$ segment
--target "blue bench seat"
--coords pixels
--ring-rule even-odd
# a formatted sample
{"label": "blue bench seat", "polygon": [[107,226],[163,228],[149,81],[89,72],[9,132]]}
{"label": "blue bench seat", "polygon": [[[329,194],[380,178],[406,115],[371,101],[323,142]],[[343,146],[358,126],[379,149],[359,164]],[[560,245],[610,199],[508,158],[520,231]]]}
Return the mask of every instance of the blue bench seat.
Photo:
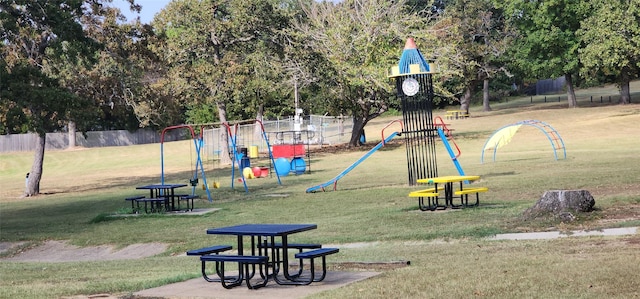
{"label": "blue bench seat", "polygon": [[197,195],[180,195],[178,198],[178,209],[182,209],[180,207],[180,203],[183,201],[185,201],[187,205],[187,210],[189,211],[193,211],[194,207],[194,199],[196,199],[200,197]]}
{"label": "blue bench seat", "polygon": [[232,246],[228,245],[216,245],[214,246],[201,248],[193,250],[188,251],[185,253],[189,256],[199,256],[211,254],[217,254],[221,252],[227,251],[232,249]]}
{"label": "blue bench seat", "polygon": [[[301,259],[310,259],[310,267],[309,271],[310,275],[308,279],[306,280],[299,279],[300,282],[303,282],[303,284],[309,284],[312,282],[318,282],[323,280],[326,276],[326,256],[340,252],[338,248],[321,248],[302,252],[296,254],[294,258]],[[316,278],[314,260],[320,257],[322,260],[322,274]]]}
{"label": "blue bench seat", "polygon": [[[322,247],[322,244],[308,243],[288,243],[286,248],[293,250],[298,250],[299,253],[304,250],[317,249]],[[273,247],[270,243],[259,243],[258,246],[259,249],[265,249],[273,248],[277,249],[275,253],[276,255],[276,260],[281,260],[280,256],[285,254],[281,251],[283,247],[282,243],[274,243]],[[303,259],[299,259],[298,277],[301,273],[303,268]],[[267,252],[267,250],[264,251]]]}
{"label": "blue bench seat", "polygon": [[[201,256],[214,254],[218,254],[225,251],[231,250],[233,246],[227,245],[216,245],[214,246],[206,247],[187,251],[186,254],[188,256]],[[220,279],[214,278],[210,278],[207,274],[206,269],[206,265],[205,261],[201,261],[201,272],[204,279],[209,282],[220,282]],[[216,263],[216,271],[218,271],[218,266]]]}
{"label": "blue bench seat", "polygon": [[[145,213],[161,212],[164,209],[166,209],[166,198],[162,197],[158,198],[143,198],[134,200],[139,204],[140,202],[144,203],[144,207]],[[149,203],[149,207],[148,209],[148,205]]]}
{"label": "blue bench seat", "polygon": [[[268,256],[235,255],[227,255],[216,254],[212,255],[203,255],[199,258],[203,263],[208,262],[216,262],[216,271],[221,283],[224,288],[229,289],[241,284],[244,279],[249,289],[256,289],[264,286],[267,284],[269,277],[268,270],[266,266],[269,260]],[[233,262],[238,263],[238,276],[225,276],[225,263],[229,262]],[[266,272],[262,275],[260,275],[261,279],[258,283],[252,284],[251,280],[256,272],[255,269],[255,265],[265,266],[264,268]],[[260,271],[261,274],[264,272]],[[252,267],[250,271],[250,266]]]}
{"label": "blue bench seat", "polygon": [[139,207],[138,200],[143,199],[146,197],[144,196],[131,196],[133,197],[129,197],[125,198],[125,201],[130,201],[131,203],[132,208],[132,212],[136,214],[139,213],[140,208]]}

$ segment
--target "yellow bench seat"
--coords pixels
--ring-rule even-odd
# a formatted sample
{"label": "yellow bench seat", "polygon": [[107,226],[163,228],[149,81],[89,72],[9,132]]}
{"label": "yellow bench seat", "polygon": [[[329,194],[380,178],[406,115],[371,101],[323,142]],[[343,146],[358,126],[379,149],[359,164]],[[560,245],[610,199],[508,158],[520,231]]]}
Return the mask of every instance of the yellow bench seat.
{"label": "yellow bench seat", "polygon": [[455,195],[465,195],[475,193],[487,192],[489,188],[485,187],[476,187],[474,188],[466,188],[454,192]]}
{"label": "yellow bench seat", "polygon": [[[432,211],[439,207],[438,202],[438,197],[439,195],[438,190],[443,190],[443,187],[439,186],[436,191],[435,187],[410,192],[408,196],[412,198],[418,198],[418,202],[420,210],[425,211],[429,210]],[[425,205],[425,198],[427,203]]]}
{"label": "yellow bench seat", "polygon": [[410,193],[409,192],[409,197],[436,197],[440,195],[437,191],[439,191],[444,190],[444,186],[438,186],[437,190],[436,189],[435,187],[427,188],[428,189],[417,190]]}
{"label": "yellow bench seat", "polygon": [[439,196],[439,193],[437,192],[427,192],[416,191],[409,193],[409,197],[435,197]]}
{"label": "yellow bench seat", "polygon": [[[479,204],[479,193],[485,192],[489,191],[487,187],[475,187],[471,188],[464,188],[460,190],[454,192],[455,195],[460,196],[461,202],[464,206],[478,206]],[[468,196],[469,194],[473,194],[475,193],[476,195],[476,201],[474,204],[470,205],[468,203]]]}

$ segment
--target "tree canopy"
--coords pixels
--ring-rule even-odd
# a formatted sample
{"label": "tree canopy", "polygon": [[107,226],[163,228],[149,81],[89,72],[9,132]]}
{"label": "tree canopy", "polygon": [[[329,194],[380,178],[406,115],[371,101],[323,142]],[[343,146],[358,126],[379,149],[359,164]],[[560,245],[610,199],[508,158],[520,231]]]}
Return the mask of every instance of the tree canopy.
{"label": "tree canopy", "polygon": [[620,88],[621,93],[620,102],[627,105],[630,101],[629,81],[640,77],[640,1],[634,0],[616,0],[606,2],[592,1],[591,6],[595,12],[589,17],[581,22],[581,28],[578,32],[586,45],[579,50],[584,67],[585,76],[596,76],[599,72],[613,77]]}
{"label": "tree canopy", "polygon": [[0,89],[2,100],[0,108],[7,116],[2,119],[2,127],[8,133],[29,131],[37,133],[39,137],[27,187],[26,195],[38,195],[42,170],[46,133],[63,128],[68,121],[86,120],[87,111],[91,111],[88,99],[76,96],[70,89],[62,88],[60,80],[47,71],[47,66],[60,57],[66,57],[68,62],[75,63],[84,59],[90,59],[93,53],[100,48],[100,43],[86,35],[84,19],[88,16],[100,16],[104,14],[102,1],[96,0],[79,1],[15,0],[2,0],[0,4],[0,37],[2,41],[2,82]]}
{"label": "tree canopy", "polygon": [[407,9],[404,1],[393,1],[373,0],[359,1],[347,0],[336,4],[329,2],[312,2],[303,8],[306,15],[305,21],[297,23],[297,28],[306,38],[308,45],[324,57],[333,71],[330,86],[331,95],[336,99],[333,104],[339,106],[345,114],[352,115],[354,120],[350,145],[357,145],[366,123],[388,110],[391,102],[395,100],[392,85],[387,77],[389,68],[398,62],[405,38],[420,34],[419,28],[422,21],[418,14]]}

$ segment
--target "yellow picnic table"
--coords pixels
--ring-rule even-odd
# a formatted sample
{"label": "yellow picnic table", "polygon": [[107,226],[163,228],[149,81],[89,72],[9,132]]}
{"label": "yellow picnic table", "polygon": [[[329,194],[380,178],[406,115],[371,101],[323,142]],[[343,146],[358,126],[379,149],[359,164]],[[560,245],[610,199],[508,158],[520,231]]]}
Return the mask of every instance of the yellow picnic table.
{"label": "yellow picnic table", "polygon": [[466,111],[460,110],[447,110],[445,116],[446,119],[451,119],[468,118],[469,116],[469,115]]}
{"label": "yellow picnic table", "polygon": [[[444,176],[422,179],[418,179],[416,183],[428,184],[432,184],[435,186],[431,189],[419,190],[422,191],[434,191],[424,197],[431,197],[435,198],[435,204],[432,205],[430,201],[427,209],[432,210],[439,208],[445,209],[448,207],[455,208],[459,208],[463,206],[468,206],[468,198],[466,204],[462,201],[471,193],[475,193],[484,192],[488,190],[486,187],[471,188],[463,188],[463,183],[479,180],[481,176],[473,175],[452,175],[450,176]],[[442,190],[444,187],[445,195],[445,204],[441,206],[438,202],[439,190]],[[457,205],[453,204],[453,195],[461,195],[461,204]],[[454,183],[459,182],[459,187],[457,191],[454,191]],[[420,197],[419,194],[414,193],[413,196],[410,193],[410,197]],[[477,200],[475,205],[478,205],[479,199],[477,195]],[[440,186],[437,184],[443,184]]]}

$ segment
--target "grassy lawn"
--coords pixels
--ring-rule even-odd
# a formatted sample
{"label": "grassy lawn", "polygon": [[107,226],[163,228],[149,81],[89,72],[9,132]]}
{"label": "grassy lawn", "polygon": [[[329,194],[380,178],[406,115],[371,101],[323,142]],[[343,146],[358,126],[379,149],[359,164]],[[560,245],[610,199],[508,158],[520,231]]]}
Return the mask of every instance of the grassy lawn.
{"label": "grassy lawn", "polygon": [[[566,109],[564,102],[530,104],[529,97],[493,104],[493,112],[481,112],[479,107],[472,108],[470,119],[446,121],[462,153],[459,160],[466,174],[481,175],[480,185],[488,187],[490,192],[482,194],[480,207],[453,211],[419,212],[416,199],[406,197],[408,193],[421,187],[407,185],[406,153],[401,137],[379,150],[339,181],[335,192],[304,193],[307,188],[329,180],[366,153],[366,148],[339,151],[312,149],[310,174],[282,177],[281,187],[274,177],[248,180],[249,194],[237,181],[231,190],[230,168],[215,168],[206,161],[207,180],[219,182],[222,188],[212,189],[214,201],[198,200],[195,208],[220,208],[215,213],[197,216],[144,215],[135,217],[107,217],[131,209],[123,198],[141,193],[135,186],[160,182],[160,156],[158,144],[136,146],[50,151],[45,154],[44,175],[41,184],[42,196],[21,199],[24,186],[24,174],[30,170],[33,153],[0,153],[0,242],[24,242],[22,250],[49,240],[63,240],[78,246],[113,245],[119,247],[141,243],[163,243],[169,246],[165,253],[149,258],[121,261],[71,262],[47,263],[0,260],[0,298],[52,298],[82,294],[110,293],[125,296],[138,290],[199,277],[199,262],[194,258],[179,256],[189,249],[230,242],[229,237],[206,235],[207,228],[245,223],[317,223],[318,229],[293,236],[295,241],[331,244],[341,248],[340,253],[328,259],[333,268],[343,262],[376,262],[411,261],[411,266],[386,270],[376,277],[338,289],[316,294],[311,298],[523,298],[640,298],[637,282],[640,277],[640,235],[617,237],[588,237],[522,241],[493,241],[486,238],[498,233],[588,229],[640,226],[640,100],[634,98],[632,105],[591,104],[575,109]],[[550,220],[526,221],[521,218],[522,212],[535,203],[545,190],[586,189],[596,199],[596,210],[569,224]],[[507,146],[499,149],[494,163],[491,152],[486,152],[484,163],[480,163],[483,145],[492,133],[503,126],[526,119],[536,119],[552,125],[564,140],[568,158],[556,161],[549,141],[543,133],[532,127],[522,127]],[[190,142],[165,143],[165,169],[168,183],[188,183],[195,157]],[[444,147],[437,142],[438,174],[455,175],[456,170]],[[377,119],[365,129],[370,148],[377,143],[383,126],[398,117]],[[578,94],[586,104],[589,95],[606,93],[598,89]],[[640,90],[640,82],[633,82],[631,90]],[[348,246],[362,241],[363,246]],[[444,116],[445,109],[434,114]],[[197,193],[205,194],[198,186]]]}

